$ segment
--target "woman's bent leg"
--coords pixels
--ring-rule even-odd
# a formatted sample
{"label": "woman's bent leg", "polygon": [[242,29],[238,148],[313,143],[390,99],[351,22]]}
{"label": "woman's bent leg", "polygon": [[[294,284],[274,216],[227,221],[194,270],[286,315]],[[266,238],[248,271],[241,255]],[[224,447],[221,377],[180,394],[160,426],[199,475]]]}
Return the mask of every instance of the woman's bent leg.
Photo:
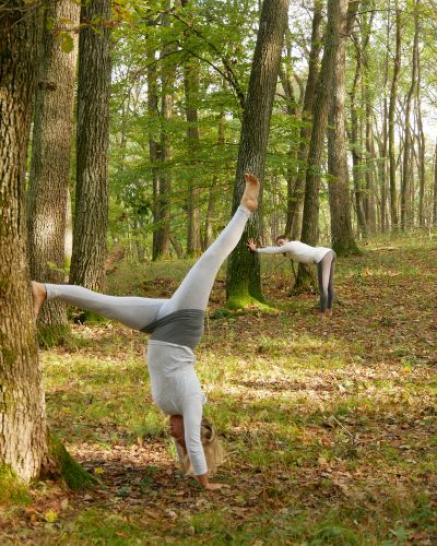
{"label": "woman's bent leg", "polygon": [[[325,312],[326,310],[331,308],[329,305],[330,300],[329,295],[329,287],[331,276],[331,270],[333,261],[335,257],[335,253],[333,251],[329,251],[317,265],[318,275],[318,280],[320,295],[320,311]],[[332,298],[331,300],[331,305],[332,307]]]}
{"label": "woman's bent leg", "polygon": [[78,307],[85,310],[93,311],[107,318],[114,319],[136,330],[140,330],[157,318],[158,312],[162,305],[169,300],[156,298],[124,297],[110,296],[94,292],[81,286],[71,285],[63,285],[45,284],[48,300],[58,298],[67,303]]}
{"label": "woman's bent leg", "polygon": [[336,256],[335,253],[331,263],[328,290],[328,300],[327,307],[328,309],[332,309],[333,302],[335,297],[334,286],[334,278],[335,266]]}
{"label": "woman's bent leg", "polygon": [[191,269],[169,301],[163,305],[159,312],[159,318],[176,311],[183,309],[197,309],[202,310],[206,309],[211,291],[217,274],[222,264],[239,242],[251,213],[248,209],[240,205],[229,223],[214,242],[199,259]]}

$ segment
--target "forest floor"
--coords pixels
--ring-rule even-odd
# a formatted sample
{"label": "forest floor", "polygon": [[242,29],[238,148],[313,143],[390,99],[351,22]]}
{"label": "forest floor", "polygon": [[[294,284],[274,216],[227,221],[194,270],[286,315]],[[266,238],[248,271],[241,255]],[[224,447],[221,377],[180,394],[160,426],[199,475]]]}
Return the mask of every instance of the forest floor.
{"label": "forest floor", "polygon": [[[192,480],[179,474],[165,419],[152,404],[144,360],[145,336],[113,323],[75,325],[69,346],[40,352],[45,381],[49,423],[78,461],[101,481],[96,488],[76,494],[51,481],[34,485],[30,504],[6,508],[0,514],[0,544],[73,545],[282,545],[373,545],[381,546],[437,544],[436,501],[436,407],[435,403],[436,323],[437,238],[418,237],[371,242],[360,256],[338,260],[336,287],[339,300],[331,318],[321,319],[316,311],[317,295],[289,297],[292,275],[290,262],[282,257],[263,261],[263,282],[266,296],[280,312],[269,314],[256,312],[224,318],[211,318],[224,301],[223,277],[215,284],[205,336],[198,350],[197,369],[208,398],[206,412],[222,434],[228,457],[215,479],[230,486],[220,492],[202,492]],[[189,263],[181,262],[147,266],[120,265],[107,281],[112,292],[164,297],[171,294]]]}

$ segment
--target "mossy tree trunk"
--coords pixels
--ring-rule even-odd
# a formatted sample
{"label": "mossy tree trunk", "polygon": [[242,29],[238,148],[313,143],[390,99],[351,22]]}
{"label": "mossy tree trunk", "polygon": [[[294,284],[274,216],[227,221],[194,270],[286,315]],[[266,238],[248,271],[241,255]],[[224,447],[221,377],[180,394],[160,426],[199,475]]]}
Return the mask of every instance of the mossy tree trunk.
{"label": "mossy tree trunk", "polygon": [[[30,268],[32,278],[57,284],[65,281],[65,237],[67,217],[67,208],[72,135],[72,117],[77,49],[76,30],[79,24],[80,6],[72,0],[62,0],[49,4],[45,14],[43,43],[35,106],[32,146],[32,154],[28,198],[28,225]],[[54,343],[61,341],[69,329],[65,309],[61,303],[55,301],[43,306],[39,319],[40,333],[44,340]]]}
{"label": "mossy tree trunk", "polygon": [[104,282],[104,266],[106,255],[106,241],[108,217],[108,176],[107,153],[109,138],[109,107],[111,70],[110,47],[110,34],[111,0],[96,0],[91,2],[84,0],[81,7],[81,28],[79,40],[79,62],[77,120],[77,161],[76,202],[74,218],[73,248],[69,282],[93,289],[100,289]]}
{"label": "mossy tree trunk", "polygon": [[[273,101],[278,76],[283,40],[287,22],[288,0],[265,0],[262,5],[259,28],[245,105],[239,146],[232,212],[234,212],[239,205],[244,188],[244,174],[247,170],[263,180],[265,160]],[[259,215],[254,213],[237,247],[232,254],[228,262],[226,285],[227,293],[227,306],[234,308],[243,308],[250,304],[263,302],[261,287],[259,259],[257,253],[252,253],[247,250],[247,237],[259,238]]]}
{"label": "mossy tree trunk", "polygon": [[[354,16],[350,14],[348,22],[348,8],[349,0],[339,0],[329,3],[329,15],[328,23],[330,30],[332,27],[331,46],[334,51],[331,82],[331,102],[329,114],[328,145],[329,200],[331,220],[331,239],[333,248],[340,256],[358,252],[352,228],[347,159],[345,118],[345,44],[350,18]],[[357,8],[356,2],[353,7]]]}
{"label": "mossy tree trunk", "polygon": [[37,55],[43,16],[43,5],[33,6],[24,1],[17,1],[10,10],[0,13],[0,241],[0,466],[8,465],[18,477],[27,482],[38,476],[48,452],[45,405],[38,360],[28,269],[25,248],[25,231],[26,221],[24,187],[24,179],[27,146],[31,120],[32,102],[36,84]]}

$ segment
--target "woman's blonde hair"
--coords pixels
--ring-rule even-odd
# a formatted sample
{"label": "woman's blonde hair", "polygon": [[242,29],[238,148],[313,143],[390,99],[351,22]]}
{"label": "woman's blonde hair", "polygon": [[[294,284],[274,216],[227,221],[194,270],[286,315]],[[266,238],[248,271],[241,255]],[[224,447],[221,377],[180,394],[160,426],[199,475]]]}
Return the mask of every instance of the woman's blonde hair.
{"label": "woman's blonde hair", "polygon": [[[224,449],[212,423],[203,417],[201,425],[201,440],[204,451],[208,469],[208,474],[211,475],[215,473],[217,469],[224,461]],[[185,475],[192,475],[193,471],[189,457],[185,450],[176,442],[176,446],[179,460],[180,467]]]}

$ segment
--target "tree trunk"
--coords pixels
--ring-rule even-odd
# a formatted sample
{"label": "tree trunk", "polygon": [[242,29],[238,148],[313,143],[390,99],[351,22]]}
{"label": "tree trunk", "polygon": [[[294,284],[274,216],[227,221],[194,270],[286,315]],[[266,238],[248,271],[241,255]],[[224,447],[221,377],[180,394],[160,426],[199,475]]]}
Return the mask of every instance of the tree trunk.
{"label": "tree trunk", "polygon": [[[158,76],[155,55],[155,49],[149,45],[152,40],[150,34],[147,38],[146,52],[147,60],[147,95],[148,117],[152,122],[149,131],[149,157],[151,168],[153,195],[153,202],[152,206],[153,216],[153,224],[156,226],[153,232],[152,251],[152,260],[156,260],[164,251],[160,246],[161,240],[160,233],[160,204],[159,200],[160,184],[160,170],[158,166],[160,151],[159,149],[160,145],[159,138],[155,135],[159,114],[158,85],[157,80]],[[150,29],[154,23],[150,23],[149,25]]]}
{"label": "tree trunk", "polygon": [[25,249],[25,229],[26,221],[24,191],[24,176],[26,164],[26,152],[30,128],[32,103],[36,84],[38,59],[37,54],[43,19],[43,7],[29,6],[25,1],[17,1],[12,8],[0,14],[0,163],[1,167],[0,188],[0,404],[0,477],[7,464],[19,478],[27,482],[38,477],[43,463],[48,453],[47,434],[44,396],[39,368],[28,270]]}
{"label": "tree trunk", "polygon": [[[244,189],[244,173],[248,170],[263,180],[265,160],[273,101],[278,75],[283,39],[287,20],[288,0],[265,0],[262,7],[258,34],[243,117],[238,156],[233,202],[233,212],[238,206]],[[254,214],[240,242],[229,259],[226,283],[228,306],[240,308],[254,302],[263,302],[261,289],[259,259],[257,254],[248,252],[246,244],[248,236],[257,238],[259,233],[259,215]]]}
{"label": "tree trunk", "polygon": [[316,93],[317,83],[319,75],[319,58],[321,47],[321,33],[323,16],[322,14],[323,0],[314,0],[314,13],[312,23],[311,45],[309,57],[308,74],[305,90],[302,114],[302,126],[300,132],[298,155],[297,161],[298,165],[298,171],[291,195],[288,199],[287,208],[287,221],[285,231],[286,236],[290,236],[294,233],[300,233],[301,229],[301,218],[300,218],[304,194],[306,165],[308,156],[309,141],[311,136],[311,131],[312,115]]}
{"label": "tree trunk", "polygon": [[[28,199],[28,225],[30,268],[32,278],[54,283],[62,283],[65,279],[65,239],[68,205],[72,131],[72,117],[77,46],[76,34],[72,33],[79,25],[80,6],[71,0],[62,0],[51,4],[46,11],[44,28],[42,60],[39,73],[35,107],[32,146],[32,155]],[[47,343],[55,343],[61,341],[69,329],[65,309],[61,303],[54,301],[44,306],[39,317],[40,333]],[[71,37],[72,45],[70,52],[64,51],[58,35],[61,30],[64,36]]]}
{"label": "tree trunk", "polygon": [[201,254],[200,227],[200,215],[199,204],[200,190],[197,186],[196,174],[199,168],[197,157],[199,152],[200,142],[200,137],[198,123],[198,108],[197,108],[199,88],[199,72],[200,66],[197,59],[188,59],[185,64],[184,69],[184,81],[186,108],[187,134],[187,156],[188,162],[192,170],[188,182],[187,207],[187,256],[195,256]]}
{"label": "tree trunk", "polygon": [[415,27],[413,45],[411,82],[406,99],[405,114],[404,148],[403,163],[403,169],[401,193],[401,228],[403,230],[413,227],[413,209],[412,205],[413,185],[412,181],[413,175],[413,150],[414,142],[411,125],[411,106],[417,83],[418,40],[418,33],[419,29],[418,18],[418,11],[420,4],[420,0],[416,0],[414,10],[414,19]]}
{"label": "tree trunk", "polygon": [[345,132],[345,38],[347,34],[348,0],[340,0],[333,2],[330,13],[332,22],[334,58],[333,72],[331,80],[331,103],[329,115],[328,142],[329,199],[331,218],[331,237],[333,249],[340,255],[346,255],[358,252],[352,229],[347,159],[347,154]]}
{"label": "tree trunk", "polygon": [[365,240],[368,236],[368,232],[364,209],[364,180],[363,175],[364,171],[363,158],[363,149],[361,123],[356,102],[357,92],[358,87],[362,80],[363,56],[363,50],[367,44],[363,36],[361,37],[362,45],[358,43],[359,37],[357,36],[355,40],[355,50],[356,54],[355,73],[350,98],[351,122],[351,128],[350,132],[352,155],[354,192],[355,208],[358,227],[358,231]]}
{"label": "tree trunk", "polygon": [[110,40],[111,0],[96,0],[92,2],[83,2],[81,9],[81,28],[79,40],[79,71],[77,117],[77,177],[73,248],[70,276],[70,283],[79,284],[91,289],[101,289],[104,282],[104,265],[106,257],[106,240],[108,217],[108,180],[107,153],[109,138],[109,106],[111,73]]}
{"label": "tree trunk", "polygon": [[378,173],[381,199],[380,202],[380,228],[383,233],[387,230],[389,225],[387,213],[387,180],[388,176],[387,163],[388,127],[388,111],[387,92],[390,45],[390,11],[388,11],[386,51],[384,73],[384,85],[383,108],[382,134],[379,143],[379,150]]}
{"label": "tree trunk", "polygon": [[[160,141],[158,149],[159,172],[157,174],[157,185],[155,189],[156,216],[154,217],[155,229],[155,242],[153,259],[155,260],[160,258],[167,257],[170,251],[170,201],[171,183],[172,179],[169,164],[172,155],[171,144],[167,125],[173,116],[173,98],[174,92],[173,88],[176,76],[176,67],[171,56],[174,47],[173,43],[172,45],[166,45],[162,48],[160,61],[161,71],[160,75],[161,85],[161,113],[160,118],[161,122]],[[162,15],[161,23],[163,27],[169,26],[169,18],[167,12]],[[167,1],[165,9],[170,9],[170,3]]]}
{"label": "tree trunk", "polygon": [[433,226],[436,227],[437,225],[437,142],[436,140],[434,159],[434,178],[433,199]]}
{"label": "tree trunk", "polygon": [[[219,183],[219,177],[214,174],[210,188],[208,200],[207,211],[205,220],[205,224],[203,246],[204,251],[210,245],[213,239],[213,227],[212,222],[214,214],[217,198]],[[220,114],[218,122],[218,130],[217,143],[219,148],[224,146],[225,142],[225,115],[223,110]]]}
{"label": "tree trunk", "polygon": [[[336,6],[336,0],[328,0],[328,20],[325,37],[324,51],[322,61],[316,96],[314,103],[312,128],[306,173],[302,234],[301,241],[313,246],[317,244],[319,235],[319,194],[323,145],[327,127],[330,102],[330,93],[332,77],[336,58],[336,50],[338,43],[335,36],[335,29],[333,17]],[[294,290],[297,293],[307,290],[315,283],[309,268],[300,262]]]}
{"label": "tree trunk", "polygon": [[420,92],[421,86],[421,71],[420,58],[418,53],[418,67],[417,65],[418,72],[418,76],[416,88],[416,112],[418,127],[418,160],[419,182],[419,205],[418,218],[420,227],[425,227],[426,223],[425,212],[425,202],[424,204],[425,196],[425,136],[423,126]]}
{"label": "tree trunk", "polygon": [[397,96],[398,84],[401,62],[401,11],[396,0],[396,37],[395,54],[392,79],[390,93],[388,121],[389,131],[388,129],[389,152],[389,174],[390,196],[390,207],[391,225],[393,231],[399,228],[399,222],[397,202],[396,177],[395,139],[395,116]]}

